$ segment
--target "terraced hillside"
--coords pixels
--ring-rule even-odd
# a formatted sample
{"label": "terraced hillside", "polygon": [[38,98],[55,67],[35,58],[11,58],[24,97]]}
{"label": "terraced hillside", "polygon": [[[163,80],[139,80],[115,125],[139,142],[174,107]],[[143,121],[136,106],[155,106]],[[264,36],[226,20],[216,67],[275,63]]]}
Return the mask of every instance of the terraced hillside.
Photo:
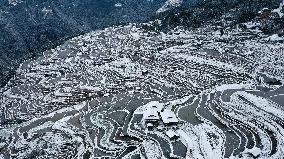
{"label": "terraced hillside", "polygon": [[[162,23],[158,29],[165,30],[171,28],[183,26],[188,28],[201,26],[206,22],[217,19],[223,21],[231,21],[226,24],[237,24],[249,21],[255,17],[257,12],[265,7],[272,9],[277,9],[281,0],[193,0],[0,0],[0,87],[5,86],[15,73],[15,71],[23,61],[39,55],[42,51],[51,49],[61,44],[68,39],[95,30],[100,29],[114,25],[132,23],[148,22],[149,20],[160,19]],[[275,22],[270,22],[269,26],[264,28],[267,33],[274,33],[284,26],[283,19],[276,18]]]}
{"label": "terraced hillside", "polygon": [[262,35],[258,30],[225,29],[223,35],[213,25],[189,31],[177,29],[166,34],[149,30],[150,24],[132,25],[112,27],[90,33],[71,39],[55,49],[45,51],[42,57],[32,61],[27,61],[17,70],[17,74],[2,91],[1,103],[0,158],[81,158],[85,159],[92,158],[208,158],[214,157],[219,158],[282,158],[284,154],[284,90],[282,85],[284,76],[284,45],[279,37]]}
{"label": "terraced hillside", "polygon": [[162,6],[165,0],[157,0],[153,1],[143,0],[139,1],[133,0],[120,1],[114,0],[1,0],[0,3],[0,79],[0,86],[3,87],[14,74],[15,71],[24,60],[30,59],[40,54],[42,51],[53,48],[71,38],[97,29],[101,29],[115,24],[119,24],[131,22],[143,22],[147,20],[152,16],[155,15],[156,10]]}

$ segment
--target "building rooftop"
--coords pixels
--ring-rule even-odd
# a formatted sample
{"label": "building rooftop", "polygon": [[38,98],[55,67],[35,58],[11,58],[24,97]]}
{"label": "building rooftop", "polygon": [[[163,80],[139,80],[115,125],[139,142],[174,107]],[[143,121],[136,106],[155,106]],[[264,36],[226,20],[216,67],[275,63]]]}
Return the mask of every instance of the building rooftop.
{"label": "building rooftop", "polygon": [[174,112],[170,110],[166,109],[160,113],[163,123],[167,124],[174,123],[178,123],[178,120]]}
{"label": "building rooftop", "polygon": [[166,134],[169,138],[178,137],[179,135],[172,130],[168,130],[166,133]]}
{"label": "building rooftop", "polygon": [[143,115],[143,119],[146,120],[159,120],[159,118],[158,111],[154,109],[146,109],[148,110],[144,111]]}

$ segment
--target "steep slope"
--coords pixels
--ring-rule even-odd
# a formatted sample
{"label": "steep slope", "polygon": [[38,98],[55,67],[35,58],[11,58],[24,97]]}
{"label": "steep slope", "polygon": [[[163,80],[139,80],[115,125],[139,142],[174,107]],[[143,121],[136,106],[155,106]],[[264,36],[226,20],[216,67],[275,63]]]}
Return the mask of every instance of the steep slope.
{"label": "steep slope", "polygon": [[[71,37],[94,30],[99,29],[116,24],[131,22],[138,22],[145,21],[155,14],[156,10],[163,4],[164,0],[159,0],[151,1],[145,0],[137,1],[133,0],[121,1],[107,0],[109,1],[94,0],[62,0],[58,1],[50,0],[45,0],[35,1],[31,0],[13,1],[4,0],[0,2],[0,73],[1,71],[0,77],[2,84],[5,84],[9,78],[18,66],[24,59],[36,56],[38,53],[56,46]],[[122,5],[115,5],[118,3]]]}

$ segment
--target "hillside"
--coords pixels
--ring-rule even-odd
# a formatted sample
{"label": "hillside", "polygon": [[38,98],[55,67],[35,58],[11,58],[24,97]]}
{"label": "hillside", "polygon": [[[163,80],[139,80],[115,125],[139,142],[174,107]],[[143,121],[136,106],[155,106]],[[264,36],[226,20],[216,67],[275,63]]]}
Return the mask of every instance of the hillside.
{"label": "hillside", "polygon": [[277,8],[279,4],[279,0],[263,0],[259,1],[253,0],[185,0],[182,1],[178,0],[155,0],[151,1],[145,0],[138,1],[132,0],[123,1],[77,0],[63,0],[57,1],[49,0],[45,1],[39,0],[1,0],[0,6],[0,85],[4,86],[14,74],[20,63],[31,58],[37,57],[42,51],[53,48],[71,38],[88,32],[93,30],[100,29],[113,25],[124,24],[131,22],[146,22],[150,20],[161,19],[161,25],[156,29],[167,31],[176,27],[199,27],[206,23],[212,23],[212,20],[223,21],[221,20],[229,21],[226,25],[234,25],[248,21],[255,18],[257,12],[265,7],[272,8]]}
{"label": "hillside", "polygon": [[[23,63],[17,71],[15,78],[5,87],[1,103],[1,124],[3,128],[0,132],[2,134],[0,148],[3,157],[30,158],[40,157],[45,158],[98,158],[103,156],[117,158],[163,158],[177,157],[208,158],[213,155],[219,158],[280,158],[283,154],[283,82],[284,68],[283,43],[272,37],[261,33],[257,30],[242,31],[241,29],[226,29],[223,35],[211,25],[191,30],[177,30],[166,33],[146,30],[152,23],[112,27],[92,32],[72,39],[54,49],[45,51],[40,58]],[[174,113],[173,119],[178,120],[171,125],[167,125],[163,116],[150,122],[159,126],[153,128],[148,124],[147,109],[152,113],[156,111],[160,113],[165,112]],[[171,134],[179,135],[179,139],[175,141],[171,138]]]}
{"label": "hillside", "polygon": [[[188,1],[170,0],[162,2],[152,1],[138,3],[133,1],[133,5],[141,9],[136,11],[131,6],[127,16],[142,11],[143,15],[124,19],[115,14],[119,7],[122,11],[127,2],[100,2],[60,1],[56,2],[11,0],[4,3],[11,10],[22,18],[6,23],[4,29],[10,29],[12,37],[16,37],[23,44],[10,43],[17,47],[9,47],[25,51],[28,43],[37,50],[37,45],[42,46],[37,39],[26,43],[29,38],[43,36],[40,40],[47,45],[46,50],[29,59],[19,51],[19,57],[11,53],[2,55],[2,68],[16,71],[0,92],[0,159],[64,159],[68,158],[95,159],[115,158],[120,159],[181,159],[194,158],[209,159],[213,156],[217,159],[281,159],[284,155],[284,26],[284,9],[283,4],[274,5],[274,1],[228,1],[224,0],[206,1]],[[37,13],[41,7],[44,14],[36,16],[27,16],[30,12]],[[56,36],[67,38],[56,45]],[[10,40],[10,34],[2,31],[3,37]],[[93,21],[90,15],[102,17]],[[141,22],[120,24],[129,20]],[[95,6],[100,6],[96,12],[92,11]],[[43,6],[39,7],[39,4],[48,4],[49,8]],[[0,12],[6,16],[13,12]],[[146,11],[148,3],[151,11]],[[40,33],[40,28],[47,32]],[[37,22],[43,23],[39,28]],[[245,4],[249,2],[255,7]],[[27,22],[20,28],[22,22]],[[79,31],[81,35],[75,36]],[[29,29],[25,30],[26,25]]]}
{"label": "hillside", "polygon": [[[93,30],[99,29],[116,24],[121,24],[131,22],[140,22],[148,20],[151,16],[155,15],[155,11],[163,4],[163,0],[159,0],[151,1],[143,0],[139,2],[132,0],[122,1],[119,3],[119,1],[81,0],[63,0],[57,1],[49,0],[45,1],[41,0],[33,1],[34,0],[12,1],[4,0],[0,2],[0,79],[3,86],[13,74],[15,70],[23,60],[38,56],[43,51],[55,47],[68,39]],[[118,6],[116,4],[122,4]]]}

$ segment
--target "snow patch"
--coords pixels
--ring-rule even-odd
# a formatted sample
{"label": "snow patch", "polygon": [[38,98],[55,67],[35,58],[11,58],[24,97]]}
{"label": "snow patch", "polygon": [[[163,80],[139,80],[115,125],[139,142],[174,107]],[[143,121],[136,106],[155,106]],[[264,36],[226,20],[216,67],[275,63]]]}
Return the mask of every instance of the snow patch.
{"label": "snow patch", "polygon": [[275,9],[271,12],[276,13],[280,16],[278,17],[282,18],[284,15],[284,13],[280,12],[283,10],[284,2],[284,1],[280,4],[279,8]]}
{"label": "snow patch", "polygon": [[265,39],[265,40],[270,41],[283,41],[284,39],[283,37],[279,37],[279,35],[278,34],[274,34],[266,38]]}
{"label": "snow patch", "polygon": [[121,6],[122,8],[122,4],[120,3],[116,3],[115,6],[116,7],[120,8]]}
{"label": "snow patch", "polygon": [[170,9],[171,8],[179,7],[181,5],[182,1],[183,0],[167,0],[163,6],[156,11],[157,14],[160,13],[164,12]]}
{"label": "snow patch", "polygon": [[9,4],[10,4],[14,6],[18,4],[24,2],[21,0],[8,0]]}

